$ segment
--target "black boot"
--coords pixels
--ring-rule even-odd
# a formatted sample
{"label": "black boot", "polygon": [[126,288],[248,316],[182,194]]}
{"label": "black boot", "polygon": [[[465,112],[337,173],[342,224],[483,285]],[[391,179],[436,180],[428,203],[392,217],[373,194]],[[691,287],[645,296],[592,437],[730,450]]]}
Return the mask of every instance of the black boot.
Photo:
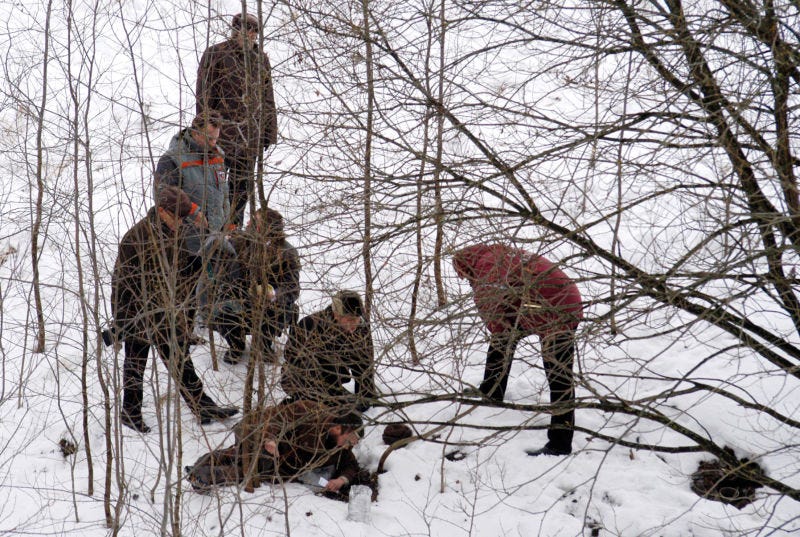
{"label": "black boot", "polygon": [[537,449],[526,450],[526,454],[530,456],[538,456],[542,455],[547,456],[563,456],[571,454],[571,450],[559,449],[552,447],[548,444],[541,448]]}
{"label": "black boot", "polygon": [[213,421],[223,421],[239,413],[239,409],[235,407],[206,406],[201,408],[198,413],[201,425],[205,425],[209,424]]}
{"label": "black boot", "polygon": [[141,414],[130,414],[124,410],[120,413],[120,422],[125,426],[143,434],[150,432],[151,428],[145,424]]}

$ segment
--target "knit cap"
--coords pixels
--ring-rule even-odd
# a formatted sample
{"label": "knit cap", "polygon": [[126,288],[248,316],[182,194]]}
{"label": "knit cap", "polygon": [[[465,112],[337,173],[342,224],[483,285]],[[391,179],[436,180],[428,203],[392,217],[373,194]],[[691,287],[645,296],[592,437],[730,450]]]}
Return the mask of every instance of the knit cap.
{"label": "knit cap", "polygon": [[193,212],[194,206],[187,194],[175,186],[165,186],[157,193],[156,205],[179,218],[184,218]]}

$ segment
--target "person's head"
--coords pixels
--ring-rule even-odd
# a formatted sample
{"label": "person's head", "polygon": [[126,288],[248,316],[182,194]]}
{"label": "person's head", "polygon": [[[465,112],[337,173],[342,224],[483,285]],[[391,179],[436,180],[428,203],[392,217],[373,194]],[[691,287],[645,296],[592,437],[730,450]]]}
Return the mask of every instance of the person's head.
{"label": "person's head", "polygon": [[167,212],[170,216],[181,219],[189,215],[193,209],[193,204],[188,196],[185,192],[174,186],[165,186],[158,191],[156,198],[156,205],[159,210]]}
{"label": "person's head", "polygon": [[233,37],[239,39],[240,43],[247,46],[251,46],[256,43],[260,29],[260,25],[257,17],[249,13],[246,14],[240,13],[233,17],[231,24]]}
{"label": "person's head", "polygon": [[191,126],[191,135],[195,142],[204,148],[209,149],[216,147],[219,136],[222,123],[222,115],[217,111],[213,110],[209,110],[197,115],[193,120]]}
{"label": "person's head", "polygon": [[284,237],[284,219],[280,212],[271,208],[258,209],[248,222],[248,228],[253,229],[261,234],[273,237]]}
{"label": "person's head", "polygon": [[477,262],[478,254],[475,249],[470,247],[470,248],[463,249],[455,253],[453,259],[453,265],[456,272],[459,277],[471,280],[475,278],[474,272],[474,268]]}
{"label": "person's head", "polygon": [[351,448],[358,444],[362,434],[364,425],[360,415],[354,412],[344,412],[335,416],[332,421],[328,432],[330,436],[335,442],[338,447]]}
{"label": "person's head", "polygon": [[334,318],[337,324],[348,333],[353,333],[362,322],[364,314],[364,307],[360,296],[356,291],[348,290],[343,290],[336,293],[333,297],[331,306]]}

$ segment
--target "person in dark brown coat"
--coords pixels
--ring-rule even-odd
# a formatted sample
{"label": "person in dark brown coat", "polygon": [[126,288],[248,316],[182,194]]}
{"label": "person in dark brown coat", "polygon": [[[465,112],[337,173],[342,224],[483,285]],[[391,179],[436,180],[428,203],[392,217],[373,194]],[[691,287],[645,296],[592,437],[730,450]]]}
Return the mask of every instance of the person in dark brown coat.
{"label": "person in dark brown coat", "polygon": [[199,256],[201,239],[197,224],[204,221],[186,194],[175,186],[167,186],[158,193],[155,206],[123,236],[112,276],[112,294],[111,307],[114,318],[114,334],[124,345],[122,424],[144,433],[150,430],[142,418],[143,378],[151,345],[155,348],[175,380],[185,401],[204,423],[233,416],[239,411],[234,408],[221,408],[205,393],[188,351],[191,327],[187,312],[191,311],[195,285],[202,263]]}
{"label": "person in dark brown coat", "polygon": [[273,91],[270,62],[268,57],[259,47],[258,38],[261,27],[257,18],[250,14],[238,14],[233,17],[231,38],[210,47],[203,53],[198,69],[196,87],[196,111],[199,116],[206,110],[216,110],[224,117],[219,142],[225,154],[225,163],[230,184],[230,201],[233,223],[241,227],[249,193],[254,191],[254,170],[259,154],[277,141],[277,115]]}
{"label": "person in dark brown coat", "polygon": [[[305,317],[292,326],[284,353],[284,362],[281,373],[281,385],[290,399],[309,399],[333,405],[350,404],[360,411],[364,411],[375,403],[378,395],[374,380],[374,347],[370,327],[364,316],[364,308],[359,294],[351,290],[341,290],[334,295],[328,308]],[[345,386],[352,379],[355,385],[355,393],[350,392]]]}
{"label": "person in dark brown coat", "polygon": [[240,361],[245,351],[247,333],[254,335],[250,354],[268,362],[275,359],[273,343],[286,327],[295,322],[298,314],[296,304],[300,291],[300,259],[296,250],[286,239],[282,214],[267,207],[256,212],[245,229],[230,232],[228,244],[219,247],[209,260],[207,278],[202,278],[199,287],[201,309],[210,326],[224,337],[229,347],[222,360],[233,365]]}
{"label": "person in dark brown coat", "polygon": [[251,334],[260,326],[260,339],[262,346],[262,357],[266,358],[273,357],[273,341],[290,325],[297,321],[298,309],[296,304],[300,293],[300,259],[296,249],[288,241],[285,233],[283,216],[277,210],[266,208],[256,212],[244,231],[232,234],[231,239],[236,250],[242,268],[241,277],[242,284],[249,288],[249,299],[247,303],[250,323],[249,329]]}
{"label": "person in dark brown coat", "polygon": [[[360,480],[359,464],[351,449],[359,442],[363,422],[358,414],[329,407],[323,404],[306,400],[301,400],[290,403],[267,407],[259,411],[254,420],[255,426],[250,434],[255,443],[258,454],[254,469],[259,478],[266,480],[295,480],[312,471],[331,467],[330,478],[323,486],[326,491],[339,492]],[[195,465],[187,468],[188,478],[196,490],[206,492],[214,485],[231,485],[242,481],[248,470],[242,467],[243,422],[234,427],[236,443],[230,447],[213,451],[199,458]]]}

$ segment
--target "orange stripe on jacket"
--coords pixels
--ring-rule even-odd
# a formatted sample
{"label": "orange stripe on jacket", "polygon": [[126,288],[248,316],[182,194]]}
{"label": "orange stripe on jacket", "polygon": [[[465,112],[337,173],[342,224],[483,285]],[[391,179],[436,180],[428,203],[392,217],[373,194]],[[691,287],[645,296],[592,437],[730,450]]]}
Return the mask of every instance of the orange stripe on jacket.
{"label": "orange stripe on jacket", "polygon": [[[181,168],[184,168],[196,166],[202,166],[207,163],[202,160],[187,161],[181,163]],[[224,157],[215,157],[207,161],[208,165],[223,164],[224,162]]]}

